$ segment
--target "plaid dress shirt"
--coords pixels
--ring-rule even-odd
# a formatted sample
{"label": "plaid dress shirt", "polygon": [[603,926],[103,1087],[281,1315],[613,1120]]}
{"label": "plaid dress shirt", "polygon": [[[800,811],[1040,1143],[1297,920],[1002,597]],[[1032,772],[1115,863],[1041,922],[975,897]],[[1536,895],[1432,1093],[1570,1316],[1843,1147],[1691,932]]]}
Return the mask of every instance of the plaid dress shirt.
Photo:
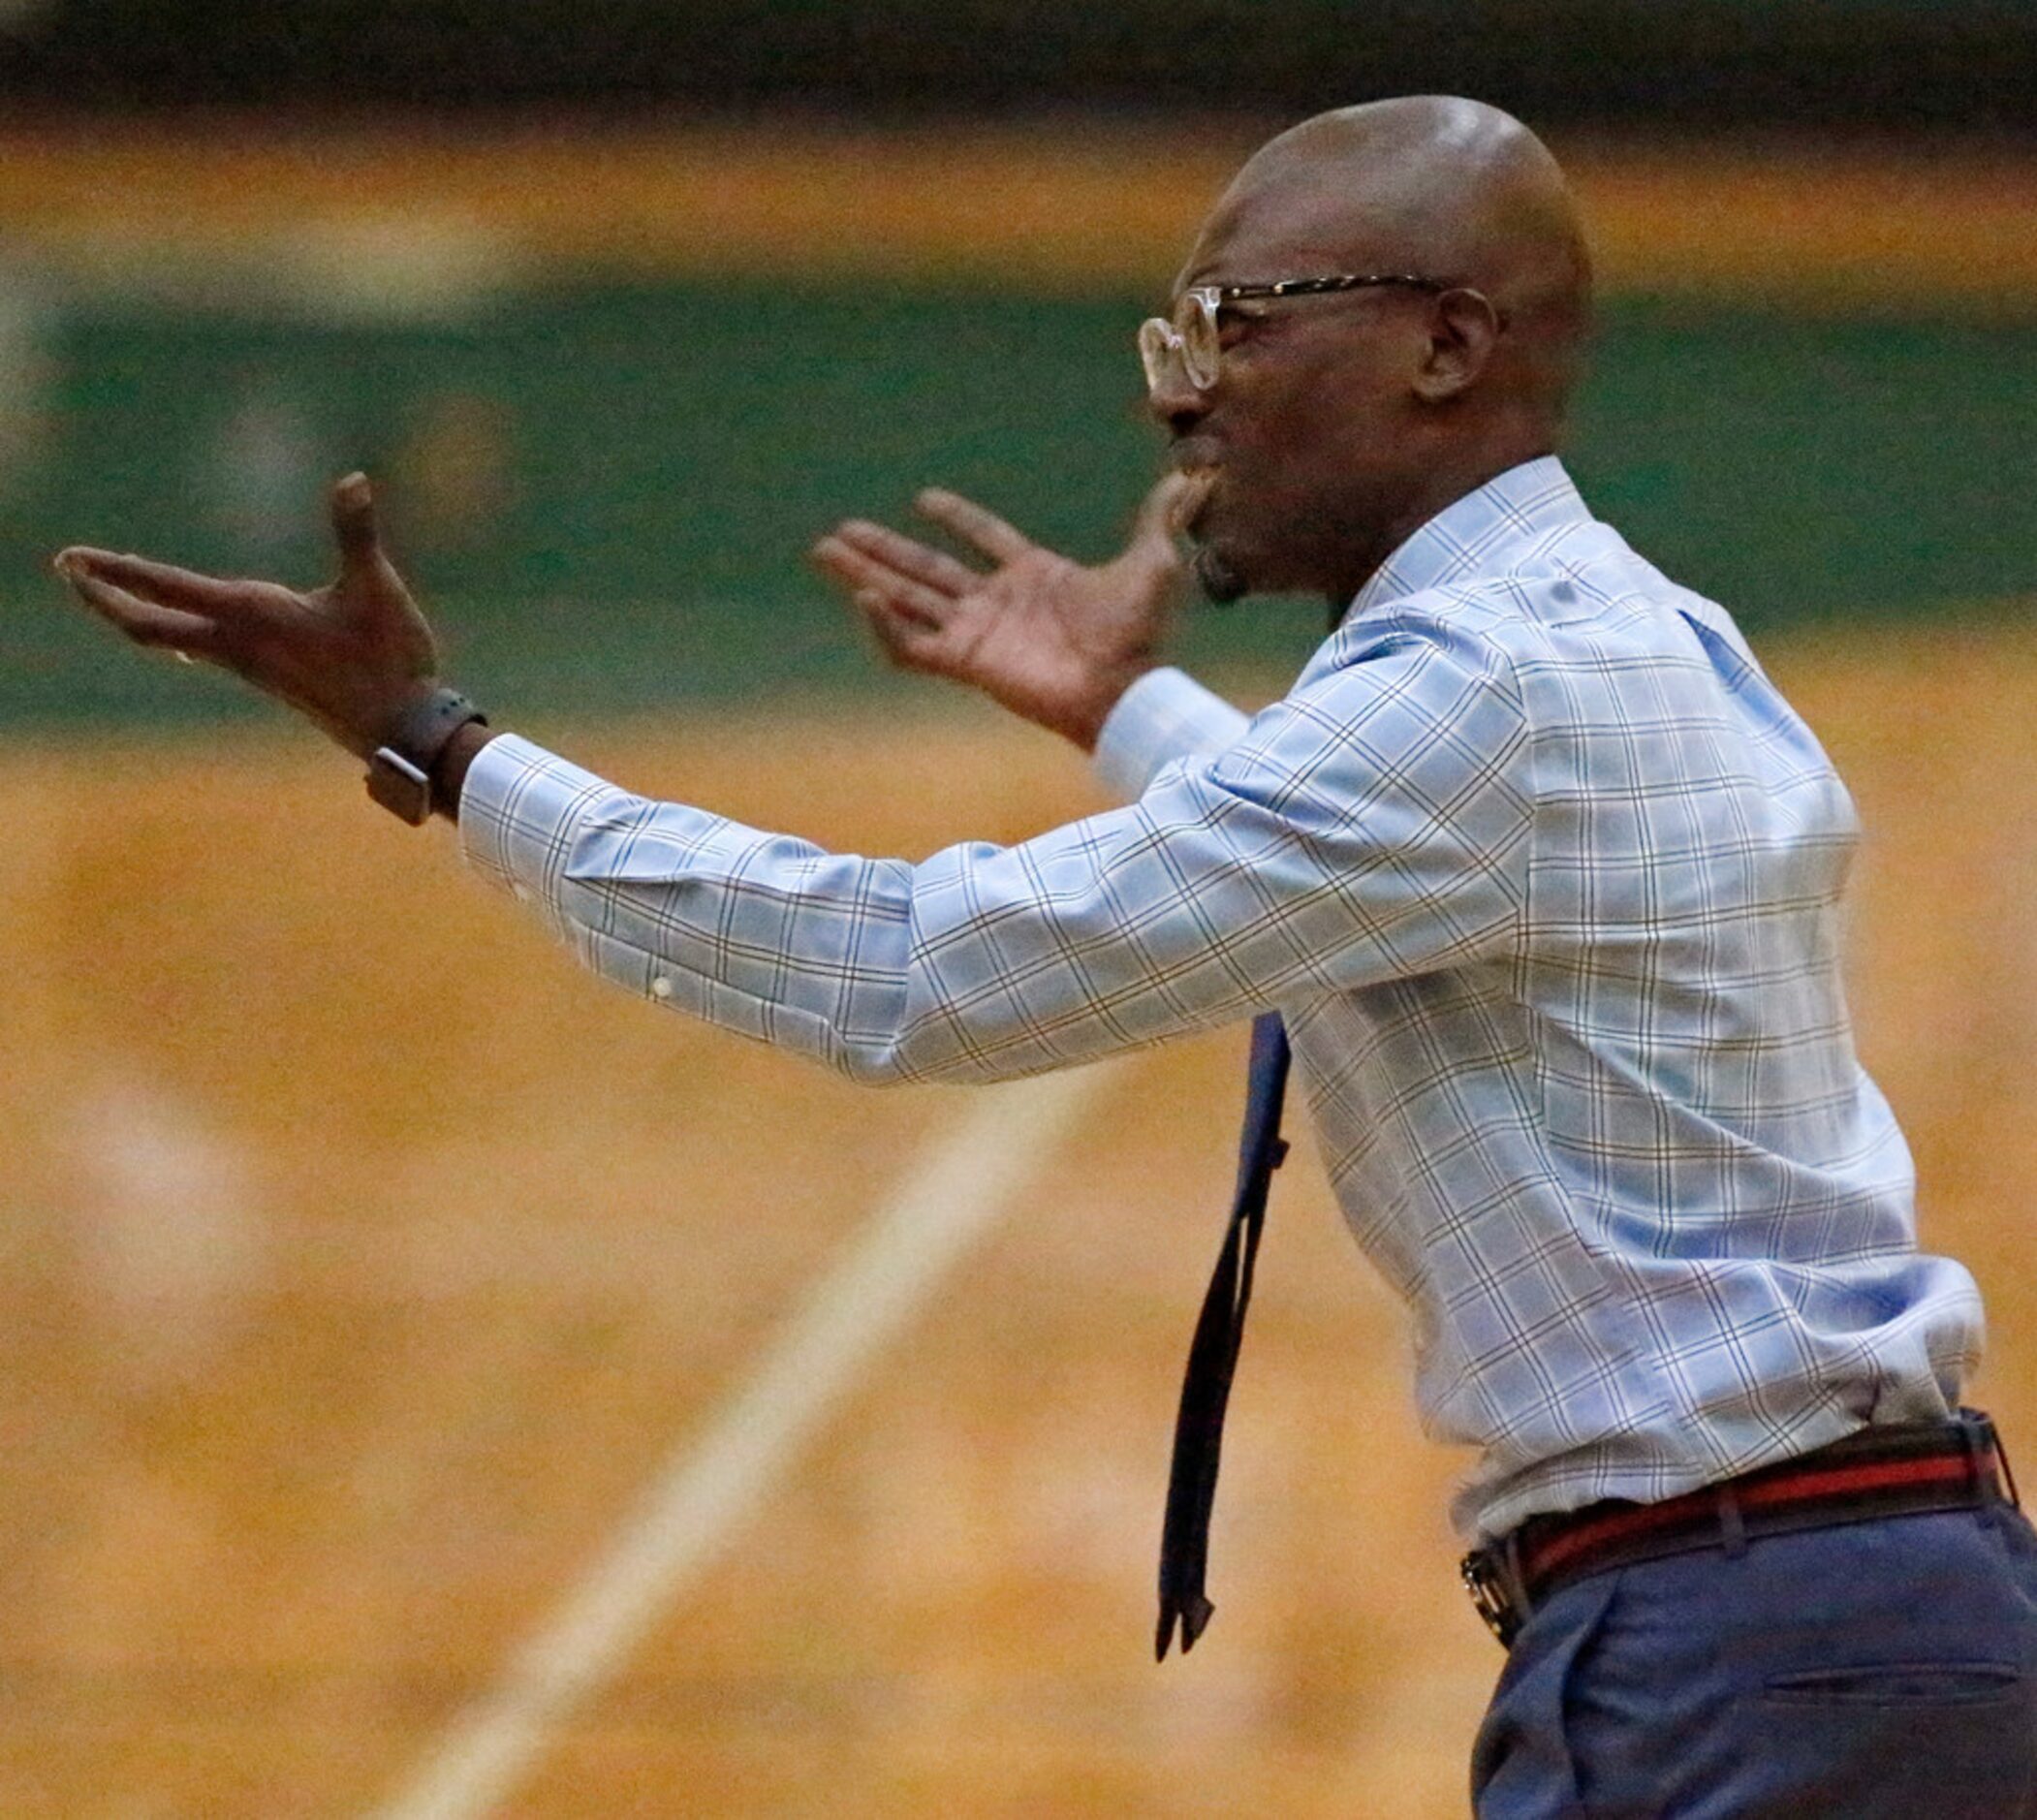
{"label": "plaid dress shirt", "polygon": [[1069,1065],[1277,1008],[1285,1017],[1335,1191],[1359,1243],[1412,1307],[1419,1407],[1430,1434],[1479,1451],[1453,1513],[1468,1537],[1611,1495],[1650,1501],[1821,1445],[1870,1422],[1942,1418],[1978,1357],[1982,1311],[1968,1273],[1916,1248],[1909,1152],[1882,1096],[1855,1059],[1840,975],[1837,908],[1858,832],[1850,799],[1815,738],[1771,684],[1724,611],[1669,581],[1589,514],[1554,457],[1503,474],[1430,520],[1372,578],[1285,698],[1249,721],[1176,672],[1157,671],[1126,693],[1102,734],[1098,769],[1131,802],[1013,846],[958,845],[918,863],[842,856],[686,806],[640,799],[512,736],[488,743],[466,777],[459,828],[470,862],[529,900],[585,963],[630,991],[830,1063],[859,1080],[985,1082]]}

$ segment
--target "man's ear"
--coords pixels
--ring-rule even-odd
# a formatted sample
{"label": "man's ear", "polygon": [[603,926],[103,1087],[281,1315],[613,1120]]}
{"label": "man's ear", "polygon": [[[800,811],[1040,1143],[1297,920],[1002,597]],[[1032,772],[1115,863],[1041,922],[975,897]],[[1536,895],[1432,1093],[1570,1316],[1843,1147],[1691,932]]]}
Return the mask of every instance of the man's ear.
{"label": "man's ear", "polygon": [[1476,290],[1461,288],[1445,292],[1435,298],[1430,317],[1430,332],[1426,358],[1414,380],[1415,393],[1427,403],[1445,403],[1468,390],[1482,374],[1502,328],[1500,314],[1489,298]]}

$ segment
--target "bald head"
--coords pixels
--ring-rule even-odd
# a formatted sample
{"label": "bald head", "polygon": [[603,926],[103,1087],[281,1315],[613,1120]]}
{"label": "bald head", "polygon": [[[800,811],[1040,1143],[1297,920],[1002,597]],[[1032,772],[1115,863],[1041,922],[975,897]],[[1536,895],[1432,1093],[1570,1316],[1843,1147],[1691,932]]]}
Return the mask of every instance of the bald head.
{"label": "bald head", "polygon": [[1381,287],[1237,304],[1218,385],[1198,393],[1178,385],[1155,389],[1154,407],[1175,433],[1178,464],[1211,475],[1202,569],[1212,593],[1313,585],[1345,598],[1400,540],[1445,505],[1505,469],[1555,448],[1590,320],[1590,261],[1576,209],[1556,160],[1524,125],[1490,106],[1451,97],[1409,97],[1342,109],[1312,117],[1269,141],[1242,167],[1205,224],[1177,288],[1267,285],[1277,280],[1361,273],[1417,276],[1426,287]]}
{"label": "bald head", "polygon": [[1557,162],[1539,139],[1516,118],[1486,104],[1455,97],[1408,97],[1345,108],[1313,116],[1270,141],[1243,166],[1206,225],[1202,241],[1246,229],[1265,253],[1338,261],[1337,269],[1409,272],[1478,290],[1492,301],[1525,361],[1517,361],[1557,425],[1590,317],[1591,263],[1575,205]]}

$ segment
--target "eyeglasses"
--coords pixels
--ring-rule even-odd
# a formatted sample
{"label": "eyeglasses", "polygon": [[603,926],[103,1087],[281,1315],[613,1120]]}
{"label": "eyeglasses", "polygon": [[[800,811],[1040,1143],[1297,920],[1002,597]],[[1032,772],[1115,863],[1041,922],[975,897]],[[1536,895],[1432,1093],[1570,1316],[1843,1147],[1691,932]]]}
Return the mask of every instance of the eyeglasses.
{"label": "eyeglasses", "polygon": [[1138,346],[1149,392],[1156,392],[1169,381],[1175,362],[1196,391],[1208,391],[1215,385],[1221,366],[1220,314],[1230,305],[1240,300],[1328,294],[1375,287],[1401,287],[1436,295],[1453,288],[1441,281],[1416,275],[1368,273],[1296,278],[1265,283],[1197,286],[1184,291],[1173,306],[1172,318],[1155,316],[1143,323],[1138,331]]}

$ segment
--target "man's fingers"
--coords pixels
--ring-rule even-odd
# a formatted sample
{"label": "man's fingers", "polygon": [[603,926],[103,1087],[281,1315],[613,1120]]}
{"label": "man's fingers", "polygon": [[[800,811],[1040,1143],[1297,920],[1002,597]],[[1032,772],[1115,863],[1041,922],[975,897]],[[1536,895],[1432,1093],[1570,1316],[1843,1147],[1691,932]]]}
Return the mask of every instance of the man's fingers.
{"label": "man's fingers", "polygon": [[889,657],[899,667],[935,674],[950,674],[951,666],[942,660],[946,647],[939,629],[898,609],[895,603],[875,588],[857,588],[851,594],[852,601]]}
{"label": "man's fingers", "polygon": [[850,518],[836,527],[833,538],[870,558],[950,596],[964,594],[981,585],[985,577],[951,555],[876,522]]}
{"label": "man's fingers", "polygon": [[925,488],[915,499],[916,510],[999,564],[1009,563],[1033,549],[1032,542],[1002,518],[962,496],[941,488]]}
{"label": "man's fingers", "polygon": [[330,520],[344,569],[350,572],[373,564],[380,556],[379,537],[370,484],[364,474],[357,471],[334,484],[329,498]]}
{"label": "man's fingers", "polygon": [[81,601],[136,643],[149,646],[168,647],[181,654],[208,651],[215,630],[212,620],[202,615],[147,600],[81,570],[60,566],[59,571]]}
{"label": "man's fingers", "polygon": [[164,606],[210,616],[230,612],[243,600],[247,583],[204,575],[137,556],[74,546],[59,554],[53,566],[68,581],[86,578]]}
{"label": "man's fingers", "polygon": [[867,590],[909,617],[924,625],[937,628],[945,622],[953,608],[953,597],[872,557],[835,534],[821,538],[809,552],[816,565],[854,595]]}

